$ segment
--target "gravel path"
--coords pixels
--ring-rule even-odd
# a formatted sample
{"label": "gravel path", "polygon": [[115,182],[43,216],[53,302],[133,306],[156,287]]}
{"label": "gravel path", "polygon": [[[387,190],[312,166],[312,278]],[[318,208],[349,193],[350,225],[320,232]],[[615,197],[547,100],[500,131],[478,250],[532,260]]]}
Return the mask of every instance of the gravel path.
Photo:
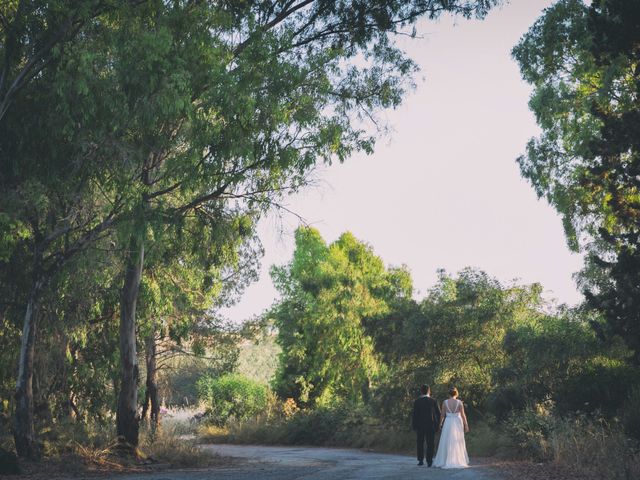
{"label": "gravel path", "polygon": [[119,476],[119,480],[198,480],[221,479],[248,480],[316,480],[320,479],[335,480],[396,479],[411,480],[415,479],[426,480],[500,480],[487,466],[473,466],[467,469],[445,470],[417,466],[416,461],[412,457],[399,455],[363,452],[358,450],[327,448],[220,445],[209,445],[202,447],[220,455],[241,459],[230,466],[220,467],[204,470],[178,471],[148,474],[139,474]]}

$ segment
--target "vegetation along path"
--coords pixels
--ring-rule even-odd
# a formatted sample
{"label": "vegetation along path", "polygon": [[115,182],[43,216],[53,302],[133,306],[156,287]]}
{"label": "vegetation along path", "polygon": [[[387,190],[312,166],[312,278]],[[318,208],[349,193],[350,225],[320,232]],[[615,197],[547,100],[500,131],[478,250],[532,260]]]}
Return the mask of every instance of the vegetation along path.
{"label": "vegetation along path", "polygon": [[204,447],[215,453],[225,456],[240,458],[245,460],[234,465],[213,470],[189,471],[128,475],[120,478],[124,480],[203,480],[213,478],[219,479],[252,480],[258,478],[262,480],[273,479],[285,480],[302,479],[308,480],[323,479],[335,480],[350,479],[401,479],[466,480],[498,480],[499,477],[486,466],[471,467],[467,469],[445,470],[423,466],[419,467],[413,458],[405,455],[374,453],[348,449],[305,447],[226,445],[211,445]]}

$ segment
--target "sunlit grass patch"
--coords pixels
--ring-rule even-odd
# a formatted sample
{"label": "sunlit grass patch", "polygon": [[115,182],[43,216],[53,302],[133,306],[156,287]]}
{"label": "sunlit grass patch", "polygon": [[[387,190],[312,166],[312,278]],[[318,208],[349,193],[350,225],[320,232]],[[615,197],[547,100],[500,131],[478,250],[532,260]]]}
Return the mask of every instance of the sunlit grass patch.
{"label": "sunlit grass patch", "polygon": [[224,460],[202,449],[196,443],[195,436],[183,434],[183,428],[172,426],[161,427],[155,434],[148,433],[144,436],[139,448],[148,456],[150,460],[161,463],[167,463],[173,466],[186,467],[203,467],[218,464]]}

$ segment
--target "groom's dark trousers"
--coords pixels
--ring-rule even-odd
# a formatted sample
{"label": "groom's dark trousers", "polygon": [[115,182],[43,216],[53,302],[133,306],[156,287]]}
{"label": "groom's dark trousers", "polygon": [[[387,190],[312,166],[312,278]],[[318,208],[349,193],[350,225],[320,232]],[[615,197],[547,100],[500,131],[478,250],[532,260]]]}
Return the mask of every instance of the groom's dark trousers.
{"label": "groom's dark trousers", "polygon": [[426,441],[426,456],[427,464],[431,466],[433,457],[435,434],[439,426],[441,413],[438,405],[435,399],[431,398],[430,396],[422,395],[415,400],[412,413],[412,428],[416,431],[417,439],[417,460],[422,463],[425,458],[424,445]]}

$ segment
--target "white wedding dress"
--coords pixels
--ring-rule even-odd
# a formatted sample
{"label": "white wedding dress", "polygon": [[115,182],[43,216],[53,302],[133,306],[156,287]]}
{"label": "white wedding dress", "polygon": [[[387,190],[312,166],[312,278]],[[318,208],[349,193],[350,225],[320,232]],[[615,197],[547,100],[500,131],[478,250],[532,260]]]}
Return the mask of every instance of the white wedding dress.
{"label": "white wedding dress", "polygon": [[460,412],[462,404],[462,402],[456,399],[454,404],[448,400],[444,402],[445,410],[442,414],[446,415],[439,442],[437,453],[433,463],[434,466],[447,469],[452,468],[464,468],[468,467],[469,461],[465,441],[463,420]]}

